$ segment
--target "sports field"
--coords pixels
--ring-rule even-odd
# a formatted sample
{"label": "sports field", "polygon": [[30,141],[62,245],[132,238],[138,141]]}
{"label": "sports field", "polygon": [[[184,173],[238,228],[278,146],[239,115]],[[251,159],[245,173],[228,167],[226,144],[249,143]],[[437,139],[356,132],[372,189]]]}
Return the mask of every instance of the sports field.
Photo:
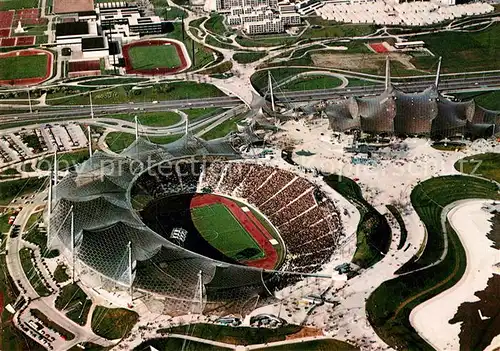
{"label": "sports field", "polygon": [[48,55],[33,55],[31,56],[20,56],[0,57],[0,80],[6,80],[28,78],[44,77],[46,74]]}
{"label": "sports field", "polygon": [[175,45],[165,44],[163,45],[136,46],[132,46],[129,50],[129,54],[133,69],[142,69],[169,68],[175,68],[181,66],[181,61],[178,55]]}
{"label": "sports field", "polygon": [[23,8],[37,8],[38,6],[38,0],[0,0],[0,10],[25,9]]}
{"label": "sports field", "polygon": [[191,208],[191,214],[193,222],[200,233],[211,245],[227,256],[237,260],[243,260],[256,259],[264,257],[264,253],[252,236],[248,233],[225,205],[220,203]]}

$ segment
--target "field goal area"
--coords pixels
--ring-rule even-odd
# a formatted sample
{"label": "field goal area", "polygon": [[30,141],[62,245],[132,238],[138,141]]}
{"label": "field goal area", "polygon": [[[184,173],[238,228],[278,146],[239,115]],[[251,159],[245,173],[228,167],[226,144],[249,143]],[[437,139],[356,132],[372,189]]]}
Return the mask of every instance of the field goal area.
{"label": "field goal area", "polygon": [[208,242],[214,247],[227,256],[237,260],[252,260],[266,257],[263,251],[254,239],[251,234],[246,231],[239,221],[224,204],[216,203],[214,204],[191,208],[191,216],[195,226],[203,237]]}

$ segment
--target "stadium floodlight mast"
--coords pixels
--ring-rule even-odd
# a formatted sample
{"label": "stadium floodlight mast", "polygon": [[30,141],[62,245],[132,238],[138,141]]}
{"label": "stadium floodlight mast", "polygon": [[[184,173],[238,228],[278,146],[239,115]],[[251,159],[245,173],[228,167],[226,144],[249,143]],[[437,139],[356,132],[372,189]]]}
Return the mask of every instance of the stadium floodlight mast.
{"label": "stadium floodlight mast", "polygon": [[272,111],[275,111],[275,104],[273,90],[273,86],[272,82],[271,73],[269,69],[268,71],[268,80],[269,90],[271,98]]}
{"label": "stadium floodlight mast", "polygon": [[90,90],[89,94],[90,110],[91,118],[94,119],[94,113],[93,106],[92,97],[92,93]]}
{"label": "stadium floodlight mast", "polygon": [[200,293],[199,300],[200,298],[200,314],[203,314],[203,283],[202,274],[202,270],[199,270],[198,275],[198,281]]}
{"label": "stadium floodlight mast", "polygon": [[54,185],[57,185],[58,179],[58,169],[57,158],[57,154],[58,148],[56,144],[55,146],[54,157],[53,162],[54,180]]}
{"label": "stadium floodlight mast", "polygon": [[385,90],[387,91],[389,88],[391,83],[390,74],[390,62],[389,55],[387,55],[386,58],[385,76]]}
{"label": "stadium floodlight mast", "polygon": [[132,243],[130,240],[127,245],[128,253],[128,263],[129,283],[129,291],[131,303],[133,302],[133,280],[132,253]]}
{"label": "stadium floodlight mast", "polygon": [[88,145],[89,157],[93,156],[92,155],[92,138],[90,125],[87,126],[88,138]]}
{"label": "stadium floodlight mast", "polygon": [[75,266],[76,262],[75,241],[75,235],[74,214],[74,207],[72,206],[70,210],[70,221],[71,239],[71,243],[72,263],[72,283],[74,284],[76,280],[75,277]]}
{"label": "stadium floodlight mast", "polygon": [[32,113],[33,112],[32,107],[30,92],[30,88],[28,87],[27,87],[27,92],[29,105],[30,113]]}
{"label": "stadium floodlight mast", "polygon": [[134,118],[135,124],[135,140],[137,141],[139,138],[139,130],[138,121],[138,117],[136,114]]}
{"label": "stadium floodlight mast", "polygon": [[440,76],[440,72],[441,68],[442,57],[439,57],[437,71],[435,81],[435,87],[438,88],[439,80]]}

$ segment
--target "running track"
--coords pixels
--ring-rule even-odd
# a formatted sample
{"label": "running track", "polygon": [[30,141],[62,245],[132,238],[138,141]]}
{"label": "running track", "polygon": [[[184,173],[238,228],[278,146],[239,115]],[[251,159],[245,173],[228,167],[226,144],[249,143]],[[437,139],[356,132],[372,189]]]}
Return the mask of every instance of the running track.
{"label": "running track", "polygon": [[21,85],[25,86],[38,84],[48,79],[52,74],[53,55],[50,51],[35,49],[28,49],[24,50],[11,51],[4,54],[0,54],[0,60],[5,57],[20,56],[28,56],[37,55],[42,53],[47,55],[46,73],[44,77],[24,78],[20,79],[6,80],[0,80],[0,85]]}
{"label": "running track", "polygon": [[[123,57],[124,57],[126,73],[129,74],[157,75],[160,74],[171,74],[176,73],[187,68],[187,61],[181,46],[176,42],[168,40],[162,39],[155,39],[153,40],[142,40],[131,43],[123,46],[122,51]],[[134,47],[147,46],[151,45],[156,46],[167,45],[165,44],[169,44],[174,46],[181,63],[180,62],[180,66],[171,68],[167,67],[159,67],[155,69],[134,69],[129,53],[130,48]]]}
{"label": "running track", "polygon": [[238,220],[244,228],[254,239],[265,253],[265,257],[260,259],[255,260],[243,261],[243,263],[249,266],[267,269],[274,269],[278,261],[278,256],[275,249],[269,240],[273,238],[267,230],[253,214],[252,212],[245,212],[233,201],[225,197],[209,194],[197,194],[191,201],[191,208],[200,207],[217,203],[225,205]]}

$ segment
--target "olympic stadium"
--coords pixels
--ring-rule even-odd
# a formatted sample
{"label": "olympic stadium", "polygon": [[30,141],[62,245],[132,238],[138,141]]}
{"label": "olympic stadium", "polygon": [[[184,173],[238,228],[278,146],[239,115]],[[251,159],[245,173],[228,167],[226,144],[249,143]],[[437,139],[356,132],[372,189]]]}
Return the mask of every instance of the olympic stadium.
{"label": "olympic stadium", "polygon": [[[119,154],[113,155],[99,152],[67,174],[51,191],[48,246],[59,249],[74,266],[80,279],[95,287],[110,290],[129,290],[134,299],[161,301],[163,312],[178,315],[193,312],[227,313],[234,312],[243,314],[255,308],[257,304],[272,301],[275,291],[302,279],[303,275],[319,271],[329,260],[343,234],[338,211],[333,202],[312,183],[290,171],[251,160],[243,160],[227,138],[208,141],[188,135],[168,145],[157,145],[140,138]],[[217,222],[219,215],[229,219]]]}

